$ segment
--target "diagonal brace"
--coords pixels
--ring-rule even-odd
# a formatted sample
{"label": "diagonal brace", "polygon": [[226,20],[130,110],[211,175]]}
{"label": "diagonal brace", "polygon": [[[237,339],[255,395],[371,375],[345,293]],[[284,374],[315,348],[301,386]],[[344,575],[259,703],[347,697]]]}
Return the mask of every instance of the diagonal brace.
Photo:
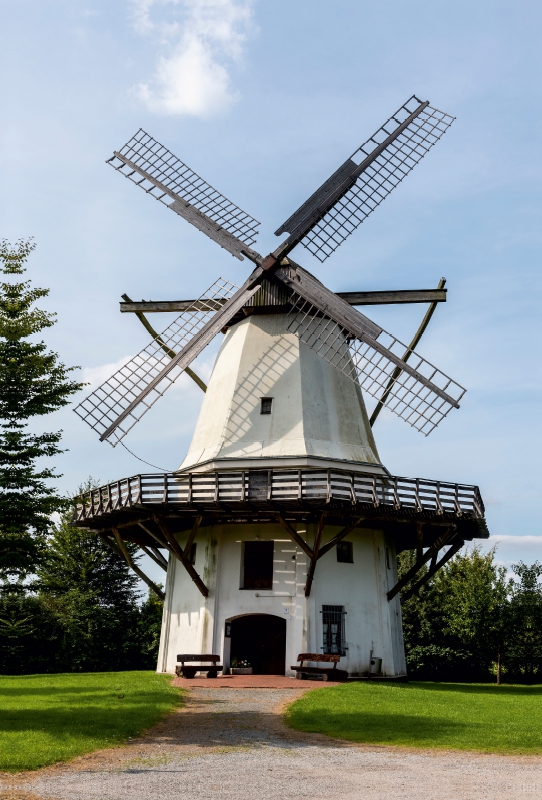
{"label": "diagonal brace", "polygon": [[[407,362],[416,347],[421,339],[433,315],[439,301],[433,300],[430,305],[416,333],[409,346],[403,355],[402,361]],[[397,366],[393,372],[383,393],[372,413],[369,423],[372,428],[375,422],[386,402],[394,384],[402,373],[401,367]],[[438,285],[437,290],[442,290],[446,282],[446,278],[441,278]]]}
{"label": "diagonal brace", "polygon": [[112,528],[112,532],[115,538],[117,546],[114,545],[106,534],[102,533],[99,534],[103,541],[115,552],[124,559],[132,571],[140,577],[148,587],[152,589],[159,598],[163,601],[165,597],[163,590],[154,583],[134,562],[117,528]]}
{"label": "diagonal brace", "polygon": [[403,576],[387,594],[388,601],[390,601],[404,586],[408,584],[426,562],[430,560],[452,537],[455,533],[455,525],[450,525],[444,532],[422,556]]}
{"label": "diagonal brace", "polygon": [[[139,311],[134,312],[145,328],[150,334],[154,340],[158,343],[164,352],[171,358],[175,358],[176,355],[175,351],[171,350],[152,326],[144,314]],[[203,392],[207,392],[207,386],[201,379],[190,367],[186,367],[184,371],[202,390]],[[121,297],[127,302],[132,302],[128,295],[124,294]]]}
{"label": "diagonal brace", "polygon": [[201,593],[206,598],[209,594],[209,590],[185,555],[183,551],[180,547],[176,539],[167,527],[164,521],[158,517],[155,517],[155,521],[163,535],[169,544],[174,554],[183,565]]}
{"label": "diagonal brace", "polygon": [[318,558],[320,558],[332,549],[335,545],[341,541],[353,530],[363,521],[364,517],[359,517],[353,522],[347,526],[341,531],[329,542],[325,545],[321,547],[319,551]]}
{"label": "diagonal brace", "polygon": [[453,544],[440,560],[431,565],[430,569],[421,577],[419,581],[406,592],[401,598],[401,602],[403,603],[418,592],[421,587],[432,578],[434,574],[452,558],[464,545],[464,540],[460,539],[454,544]]}
{"label": "diagonal brace", "polygon": [[313,552],[309,566],[305,588],[305,596],[309,597],[311,591],[316,565],[319,555],[320,546],[326,515],[322,513],[319,519],[314,543]]}
{"label": "diagonal brace", "polygon": [[292,525],[284,519],[281,515],[277,515],[276,518],[279,523],[283,526],[293,540],[305,553],[311,560],[313,556],[313,550],[302,538]]}

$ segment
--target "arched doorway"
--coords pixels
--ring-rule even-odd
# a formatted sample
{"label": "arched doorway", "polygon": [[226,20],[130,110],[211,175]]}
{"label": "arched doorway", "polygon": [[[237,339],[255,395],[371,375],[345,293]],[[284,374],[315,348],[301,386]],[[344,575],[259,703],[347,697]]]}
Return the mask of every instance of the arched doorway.
{"label": "arched doorway", "polygon": [[230,659],[248,660],[253,668],[253,674],[285,675],[286,625],[286,620],[280,617],[264,614],[253,614],[239,617],[231,620],[231,642]]}

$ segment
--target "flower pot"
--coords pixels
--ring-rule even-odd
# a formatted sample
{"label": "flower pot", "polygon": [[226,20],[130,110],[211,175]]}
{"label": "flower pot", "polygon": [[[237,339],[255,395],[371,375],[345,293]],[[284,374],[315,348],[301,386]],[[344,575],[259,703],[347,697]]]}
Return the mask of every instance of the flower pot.
{"label": "flower pot", "polygon": [[241,667],[232,667],[231,670],[231,674],[234,675],[250,675],[254,672],[252,667],[239,668]]}

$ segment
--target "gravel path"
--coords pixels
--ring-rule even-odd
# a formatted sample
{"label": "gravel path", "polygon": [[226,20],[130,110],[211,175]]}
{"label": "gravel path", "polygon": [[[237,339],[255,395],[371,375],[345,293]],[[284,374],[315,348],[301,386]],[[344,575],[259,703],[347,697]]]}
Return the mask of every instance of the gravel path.
{"label": "gravel path", "polygon": [[332,798],[364,800],[469,800],[542,797],[542,757],[511,757],[354,745],[316,735],[290,731],[283,724],[279,709],[300,695],[300,690],[247,689],[210,689],[197,687],[190,691],[185,707],[174,713],[144,736],[120,748],[101,751],[61,766],[52,767],[0,782],[0,799],[5,800],[44,800],[49,797],[67,800],[290,800],[328,800]]}

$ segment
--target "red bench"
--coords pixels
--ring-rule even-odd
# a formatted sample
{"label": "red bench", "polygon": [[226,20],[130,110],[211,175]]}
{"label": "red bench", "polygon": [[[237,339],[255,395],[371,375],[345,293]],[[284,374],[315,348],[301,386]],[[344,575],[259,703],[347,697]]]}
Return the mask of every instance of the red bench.
{"label": "red bench", "polygon": [[[348,677],[348,671],[337,669],[337,664],[342,656],[334,654],[300,653],[296,661],[301,662],[299,666],[292,666],[291,669],[297,672],[296,678],[301,679],[319,679],[325,681],[345,681]],[[302,662],[333,663],[333,668],[304,665]]]}
{"label": "red bench", "polygon": [[[179,676],[191,679],[195,677],[196,672],[207,672],[207,678],[216,678],[218,671],[222,671],[223,667],[216,662],[220,661],[220,655],[196,654],[181,654],[177,656],[177,660],[181,665],[177,664],[175,672]],[[192,662],[203,662],[203,664],[195,664]],[[204,664],[211,664],[211,666],[207,666]]]}

